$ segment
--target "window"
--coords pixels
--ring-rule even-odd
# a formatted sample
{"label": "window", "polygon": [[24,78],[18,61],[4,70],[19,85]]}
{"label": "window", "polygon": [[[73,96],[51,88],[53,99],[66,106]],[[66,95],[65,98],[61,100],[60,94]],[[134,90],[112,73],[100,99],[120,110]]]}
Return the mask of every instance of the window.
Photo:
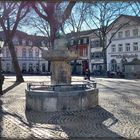
{"label": "window", "polygon": [[24,71],[25,73],[26,69],[26,63],[22,63],[22,71]]}
{"label": "window", "polygon": [[118,38],[122,38],[123,36],[123,32],[121,31],[119,32],[118,33]]}
{"label": "window", "polygon": [[122,44],[119,44],[118,47],[118,52],[122,52],[123,50]]}
{"label": "window", "polygon": [[80,44],[83,44],[83,39],[80,39]]}
{"label": "window", "polygon": [[125,45],[125,49],[127,52],[130,51],[130,43],[126,43]]}
{"label": "window", "polygon": [[0,50],[3,56],[5,54],[5,50],[6,49],[2,48]]}
{"label": "window", "polygon": [[133,51],[137,51],[138,49],[138,42],[134,42],[133,45]]}
{"label": "window", "polygon": [[117,61],[114,59],[112,59],[110,63],[111,63],[111,71],[117,71]]}
{"label": "window", "polygon": [[83,49],[83,56],[86,57],[87,55],[87,50],[85,49]]}
{"label": "window", "polygon": [[112,45],[111,48],[111,52],[116,52],[116,45]]}
{"label": "window", "polygon": [[13,44],[15,45],[19,45],[19,42],[17,37],[14,37],[13,40]]}
{"label": "window", "polygon": [[70,45],[74,45],[74,40],[71,40],[70,43]]}
{"label": "window", "polygon": [[28,40],[30,41],[28,43],[30,47],[31,46],[33,45],[32,41]]}
{"label": "window", "polygon": [[83,41],[84,44],[88,43],[88,39],[86,38],[84,38]]}
{"label": "window", "polygon": [[94,59],[101,59],[102,57],[102,52],[93,52],[95,53],[91,53],[91,58]]}
{"label": "window", "polygon": [[93,40],[95,41],[91,41],[90,44],[92,48],[95,47],[100,47],[100,43],[99,40]]}
{"label": "window", "polygon": [[9,49],[7,47],[6,52],[6,57],[10,57]]}
{"label": "window", "polygon": [[37,57],[39,57],[39,50],[36,50],[35,55]]}
{"label": "window", "polygon": [[130,37],[130,30],[126,30],[125,33],[125,37]]}
{"label": "window", "polygon": [[25,58],[26,56],[26,48],[23,48],[22,51],[22,57]]}
{"label": "window", "polygon": [[43,41],[41,41],[41,46],[44,47],[45,47],[45,42]]}
{"label": "window", "polygon": [[78,40],[78,44],[83,44],[83,38]]}
{"label": "window", "polygon": [[32,49],[29,49],[29,57],[33,57],[33,53]]}
{"label": "window", "polygon": [[80,44],[80,38],[78,41],[78,44]]}
{"label": "window", "polygon": [[26,40],[24,39],[22,39],[22,45],[26,45]]}
{"label": "window", "polygon": [[133,36],[138,36],[138,29],[133,29]]}

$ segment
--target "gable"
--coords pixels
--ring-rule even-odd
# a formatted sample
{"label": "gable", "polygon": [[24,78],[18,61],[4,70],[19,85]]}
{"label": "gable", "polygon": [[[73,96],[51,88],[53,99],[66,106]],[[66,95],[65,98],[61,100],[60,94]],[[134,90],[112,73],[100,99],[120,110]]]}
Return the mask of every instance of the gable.
{"label": "gable", "polygon": [[116,29],[120,27],[121,26],[127,27],[133,25],[133,26],[136,25],[140,25],[140,20],[137,19],[137,17],[127,16],[121,16],[118,18],[109,25],[109,29],[112,28],[112,29]]}

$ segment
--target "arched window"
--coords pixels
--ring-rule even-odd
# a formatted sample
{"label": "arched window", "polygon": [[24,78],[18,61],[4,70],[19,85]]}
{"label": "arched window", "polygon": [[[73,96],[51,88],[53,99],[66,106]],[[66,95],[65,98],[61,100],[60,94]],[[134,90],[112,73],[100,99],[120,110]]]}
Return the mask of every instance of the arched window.
{"label": "arched window", "polygon": [[117,63],[115,59],[112,59],[111,62],[111,70],[113,71],[117,71]]}
{"label": "arched window", "polygon": [[125,70],[125,65],[127,62],[126,58],[122,58],[121,63],[121,67],[123,73]]}
{"label": "arched window", "polygon": [[22,63],[22,72],[26,72],[26,63]]}
{"label": "arched window", "polygon": [[32,73],[33,71],[33,64],[31,63],[29,63],[29,67],[28,72]]}

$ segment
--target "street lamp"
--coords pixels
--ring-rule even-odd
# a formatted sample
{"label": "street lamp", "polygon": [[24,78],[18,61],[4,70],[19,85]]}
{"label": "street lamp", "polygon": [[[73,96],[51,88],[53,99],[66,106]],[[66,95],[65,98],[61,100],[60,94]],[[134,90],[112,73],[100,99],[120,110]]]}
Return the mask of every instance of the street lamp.
{"label": "street lamp", "polygon": [[0,41],[0,74],[2,71],[2,48],[4,44],[4,42],[1,38]]}

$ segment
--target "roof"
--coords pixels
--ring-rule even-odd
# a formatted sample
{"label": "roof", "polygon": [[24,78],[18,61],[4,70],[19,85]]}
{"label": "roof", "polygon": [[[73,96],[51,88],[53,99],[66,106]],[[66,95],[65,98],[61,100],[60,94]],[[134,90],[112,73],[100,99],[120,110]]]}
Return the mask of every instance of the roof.
{"label": "roof", "polygon": [[87,30],[78,32],[73,32],[66,34],[67,39],[68,38],[70,38],[74,36],[76,37],[77,36],[81,37],[82,36],[91,35],[89,34],[93,33],[93,30]]}
{"label": "roof", "polygon": [[134,16],[126,15],[122,15],[119,17],[124,17],[129,18],[129,19],[138,23],[140,23],[140,17],[138,16]]}
{"label": "roof", "polygon": [[120,20],[119,19],[123,17],[127,18],[131,21],[133,21],[139,24],[140,22],[140,17],[138,16],[125,15],[121,14],[118,18],[115,18],[117,19],[113,21],[109,26],[109,27],[113,24],[118,23],[116,22]]}
{"label": "roof", "polygon": [[[25,39],[27,41],[32,41],[34,46],[40,46],[42,41],[44,41],[47,45],[47,37],[44,36],[30,35],[26,33],[19,30],[17,30],[15,34],[16,38],[17,36],[20,43],[22,39]],[[2,40],[6,40],[5,37],[5,35],[3,31],[0,31],[0,37],[4,39]]]}

